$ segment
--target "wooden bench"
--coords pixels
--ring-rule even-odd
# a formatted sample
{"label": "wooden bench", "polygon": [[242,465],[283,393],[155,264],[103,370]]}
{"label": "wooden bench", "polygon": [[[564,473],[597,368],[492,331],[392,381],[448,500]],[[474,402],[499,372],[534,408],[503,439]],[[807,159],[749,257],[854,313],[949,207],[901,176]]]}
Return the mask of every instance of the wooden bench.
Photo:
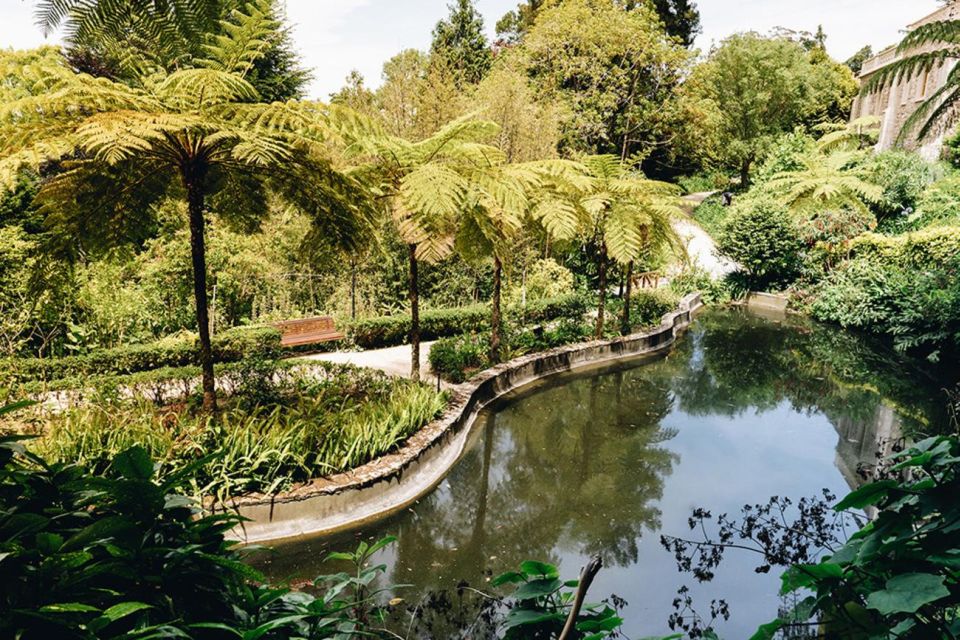
{"label": "wooden bench", "polygon": [[662,275],[658,270],[644,273],[634,274],[632,280],[632,284],[633,288],[638,289],[658,288]]}
{"label": "wooden bench", "polygon": [[282,333],[281,346],[295,346],[311,344],[343,339],[345,334],[336,330],[332,316],[319,316],[310,318],[280,322],[273,325]]}

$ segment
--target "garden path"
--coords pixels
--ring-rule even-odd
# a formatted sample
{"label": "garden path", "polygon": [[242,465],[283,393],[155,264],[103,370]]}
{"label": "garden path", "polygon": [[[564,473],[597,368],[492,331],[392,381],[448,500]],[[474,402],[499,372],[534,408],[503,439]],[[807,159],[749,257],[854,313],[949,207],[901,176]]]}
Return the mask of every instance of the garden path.
{"label": "garden path", "polygon": [[674,228],[684,241],[692,265],[697,266],[710,274],[712,278],[718,279],[737,269],[735,263],[717,254],[715,241],[691,216],[693,209],[714,192],[702,192],[687,195],[683,197],[685,210],[687,217],[674,221]]}
{"label": "garden path", "polygon": [[[379,370],[393,376],[402,377],[408,377],[411,369],[411,349],[409,344],[395,347],[362,351],[342,351],[316,354],[304,357],[304,359],[351,365]],[[433,373],[428,360],[428,355],[433,342],[422,342],[420,347],[421,379],[427,381],[435,381],[436,377]]]}

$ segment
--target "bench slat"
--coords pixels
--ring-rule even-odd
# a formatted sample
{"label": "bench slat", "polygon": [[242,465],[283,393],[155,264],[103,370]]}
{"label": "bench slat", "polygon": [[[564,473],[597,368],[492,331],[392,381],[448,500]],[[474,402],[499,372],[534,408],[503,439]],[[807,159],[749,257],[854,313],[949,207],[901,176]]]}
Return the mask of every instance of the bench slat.
{"label": "bench slat", "polygon": [[316,317],[278,322],[273,325],[282,333],[281,346],[290,346],[324,342],[343,339],[345,334],[336,330],[333,318],[329,316]]}

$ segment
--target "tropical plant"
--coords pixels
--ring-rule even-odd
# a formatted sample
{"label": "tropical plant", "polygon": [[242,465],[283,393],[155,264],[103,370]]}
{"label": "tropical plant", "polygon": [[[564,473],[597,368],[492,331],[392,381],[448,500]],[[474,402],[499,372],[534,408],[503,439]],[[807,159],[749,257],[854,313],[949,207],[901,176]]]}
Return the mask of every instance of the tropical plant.
{"label": "tropical plant", "polygon": [[879,137],[882,120],[879,116],[863,116],[843,125],[826,126],[821,128],[830,128],[817,141],[818,148],[825,153],[836,151],[853,151],[865,149],[876,144]]}
{"label": "tropical plant", "polygon": [[[30,96],[6,103],[0,113],[0,182],[9,189],[21,168],[56,162],[63,170],[43,184],[37,196],[57,240],[50,249],[70,256],[86,250],[118,246],[140,238],[154,206],[166,197],[179,197],[187,203],[201,365],[204,372],[204,406],[211,412],[216,404],[209,327],[204,229],[211,210],[248,226],[265,212],[268,193],[295,205],[322,221],[351,221],[363,216],[366,194],[355,181],[335,171],[329,159],[328,142],[336,136],[325,107],[311,103],[258,104],[255,88],[244,78],[263,51],[264,35],[274,23],[260,2],[238,17],[241,26],[208,43],[205,67],[179,69],[168,74],[160,70],[141,76],[138,88],[73,72],[59,66],[43,66],[29,70],[35,89]],[[2,76],[22,75],[22,68],[2,68]]]}
{"label": "tropical plant", "polygon": [[879,201],[883,195],[883,189],[870,181],[870,177],[857,162],[860,158],[857,154],[849,152],[837,152],[829,155],[813,154],[800,158],[803,168],[797,171],[789,171],[774,176],[766,185],[766,189],[775,194],[787,207],[796,212],[809,212],[824,208],[849,207],[869,214],[868,205]]}
{"label": "tropical plant", "polygon": [[356,132],[350,151],[361,163],[352,173],[363,179],[379,196],[387,201],[391,217],[407,249],[409,283],[408,290],[410,310],[411,377],[420,379],[420,343],[418,265],[419,261],[438,262],[452,253],[459,215],[464,210],[470,190],[469,173],[496,165],[500,159],[499,150],[481,143],[496,131],[496,124],[468,116],[451,122],[435,134],[419,142],[412,142],[399,137],[389,135],[374,123],[368,122],[365,130]]}
{"label": "tropical plant", "polygon": [[[598,311],[595,334],[598,339],[603,336],[607,287],[607,263],[611,259],[630,269],[635,261],[654,258],[661,251],[668,249],[680,252],[682,246],[670,221],[682,214],[677,188],[672,185],[648,179],[639,171],[631,171],[614,155],[599,155],[582,158],[584,176],[568,176],[555,192],[567,198],[545,197],[533,210],[533,216],[541,222],[549,235],[560,240],[570,240],[579,237],[597,245],[596,261],[599,278]],[[629,310],[629,289],[626,302]]]}

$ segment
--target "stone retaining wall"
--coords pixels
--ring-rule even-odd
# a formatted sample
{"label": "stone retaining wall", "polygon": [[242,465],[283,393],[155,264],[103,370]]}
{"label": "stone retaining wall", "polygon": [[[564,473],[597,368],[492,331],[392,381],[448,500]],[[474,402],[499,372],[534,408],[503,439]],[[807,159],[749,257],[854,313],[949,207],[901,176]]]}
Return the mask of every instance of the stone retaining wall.
{"label": "stone retaining wall", "polygon": [[703,305],[699,292],[683,297],[677,311],[666,314],[657,329],[612,340],[575,344],[521,357],[486,370],[454,389],[452,399],[444,414],[410,437],[400,449],[349,472],[316,480],[284,493],[270,496],[253,495],[235,499],[228,506],[250,520],[232,532],[234,538],[249,543],[331,533],[381,519],[405,508],[428,493],[443,479],[465,450],[473,421],[481,410],[504,395],[544,377],[637,356],[654,354],[669,349]]}

